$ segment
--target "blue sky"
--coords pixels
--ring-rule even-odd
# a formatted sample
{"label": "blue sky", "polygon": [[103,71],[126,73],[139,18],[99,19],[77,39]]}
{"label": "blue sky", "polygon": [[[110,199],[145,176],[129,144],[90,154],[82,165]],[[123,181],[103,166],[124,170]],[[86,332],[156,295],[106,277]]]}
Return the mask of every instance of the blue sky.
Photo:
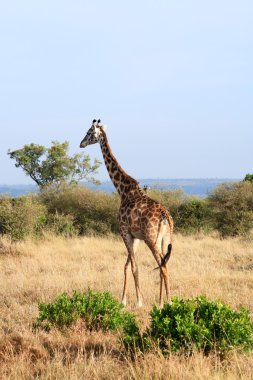
{"label": "blue sky", "polygon": [[[107,133],[112,150],[122,167],[135,178],[243,178],[246,173],[253,173],[253,156],[252,152],[253,130],[253,1],[201,0],[115,1],[57,0],[17,1],[0,1],[0,119],[1,137],[0,142],[1,184],[32,183],[7,155],[7,149],[17,149],[30,142],[50,146],[52,140],[69,141],[71,154],[79,151],[79,144],[90,125],[92,118],[100,118],[108,126]],[[99,146],[87,147],[86,152],[92,157],[102,158]],[[100,170],[99,178],[104,180],[109,178],[103,165]]]}

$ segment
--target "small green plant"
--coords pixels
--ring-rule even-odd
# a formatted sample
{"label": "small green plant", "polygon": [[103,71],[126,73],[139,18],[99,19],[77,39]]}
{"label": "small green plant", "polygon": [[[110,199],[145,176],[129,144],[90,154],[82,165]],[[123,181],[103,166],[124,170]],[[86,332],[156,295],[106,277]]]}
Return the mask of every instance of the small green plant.
{"label": "small green plant", "polygon": [[212,351],[222,355],[227,351],[233,348],[238,347],[247,350],[253,347],[253,325],[250,319],[250,315],[248,310],[242,309],[235,311],[231,307],[220,302],[213,302],[202,296],[194,299],[184,300],[175,297],[171,305],[167,304],[160,311],[155,305],[151,312],[151,327],[147,329],[143,336],[144,347],[148,349],[154,346],[158,347],[165,355],[171,352],[184,352],[189,354],[195,349],[200,350],[207,354]]}
{"label": "small green plant", "polygon": [[63,293],[56,298],[54,302],[48,303],[39,303],[39,316],[34,326],[35,329],[41,328],[48,331],[53,327],[63,328],[72,324],[80,318],[84,320],[87,329],[91,331],[100,329],[104,331],[114,331],[121,330],[123,334],[122,342],[127,346],[131,340],[131,335],[139,335],[139,329],[134,315],[124,310],[122,305],[108,292],[99,293],[89,290],[84,293],[74,292],[72,296]]}

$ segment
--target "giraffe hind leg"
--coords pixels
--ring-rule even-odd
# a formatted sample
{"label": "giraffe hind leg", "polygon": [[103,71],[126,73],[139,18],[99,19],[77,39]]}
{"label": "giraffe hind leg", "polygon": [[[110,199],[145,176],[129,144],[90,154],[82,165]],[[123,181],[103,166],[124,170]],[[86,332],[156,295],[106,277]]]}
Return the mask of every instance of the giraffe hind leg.
{"label": "giraffe hind leg", "polygon": [[160,290],[159,303],[159,307],[162,308],[163,304],[163,290],[165,285],[166,295],[168,294],[168,288],[167,284],[168,282],[166,278],[167,270],[166,266],[162,266],[161,263],[161,259],[163,258],[161,250],[161,240],[160,240],[155,243],[149,240],[145,240],[146,245],[147,244],[151,251],[157,263],[160,270]]}
{"label": "giraffe hind leg", "polygon": [[150,249],[158,265],[159,266],[155,269],[160,269],[160,288],[159,307],[162,308],[163,306],[163,289],[165,286],[166,297],[168,302],[171,303],[171,299],[169,282],[168,271],[166,264],[169,259],[171,252],[172,246],[170,242],[167,247],[167,251],[165,255],[162,255],[162,251],[164,246],[164,243],[166,243],[166,239],[163,240],[165,241],[158,240],[155,245],[153,243],[149,241],[145,241],[148,246]]}
{"label": "giraffe hind leg", "polygon": [[[171,296],[169,280],[168,270],[166,266],[166,264],[161,267],[161,272],[163,273],[165,289],[166,293],[167,302],[170,304],[172,303],[171,300]],[[161,303],[161,300],[160,301]]]}
{"label": "giraffe hind leg", "polygon": [[168,230],[167,231],[163,238],[162,243],[163,258],[161,264],[162,268],[165,268],[165,281],[164,283],[166,292],[167,300],[168,303],[171,304],[171,292],[170,287],[169,274],[167,266],[167,264],[171,256],[172,249],[171,236],[171,232],[172,231]]}

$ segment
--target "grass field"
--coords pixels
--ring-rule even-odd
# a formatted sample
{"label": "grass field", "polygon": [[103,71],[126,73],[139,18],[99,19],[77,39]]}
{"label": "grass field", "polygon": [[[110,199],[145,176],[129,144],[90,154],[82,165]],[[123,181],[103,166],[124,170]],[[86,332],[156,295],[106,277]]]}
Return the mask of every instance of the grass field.
{"label": "grass field", "polygon": [[[126,252],[121,240],[114,238],[88,238],[64,239],[47,236],[44,240],[19,242],[15,245],[3,238],[0,242],[0,379],[31,379],[35,378],[52,379],[253,379],[253,355],[233,351],[226,360],[221,361],[215,356],[206,357],[198,352],[188,358],[178,355],[172,355],[166,359],[154,353],[132,360],[122,353],[121,346],[114,335],[99,332],[91,334],[84,330],[80,322],[62,333],[55,329],[48,333],[40,331],[33,333],[32,326],[38,315],[38,301],[49,302],[60,293],[65,292],[71,293],[75,290],[84,291],[90,288],[97,291],[109,291],[120,301],[123,283],[123,269],[126,258]],[[188,237],[175,235],[172,254],[169,264],[172,295],[187,298],[202,294],[214,300],[220,299],[237,309],[241,306],[248,307],[253,313],[253,240],[233,239],[221,240],[217,238],[204,236]],[[158,302],[159,290],[159,272],[152,269],[156,266],[151,253],[142,243],[138,250],[137,258],[139,265],[141,288],[144,301],[144,308],[136,309],[133,280],[130,281],[127,309],[135,313],[145,327],[149,322],[149,312],[153,304]]]}

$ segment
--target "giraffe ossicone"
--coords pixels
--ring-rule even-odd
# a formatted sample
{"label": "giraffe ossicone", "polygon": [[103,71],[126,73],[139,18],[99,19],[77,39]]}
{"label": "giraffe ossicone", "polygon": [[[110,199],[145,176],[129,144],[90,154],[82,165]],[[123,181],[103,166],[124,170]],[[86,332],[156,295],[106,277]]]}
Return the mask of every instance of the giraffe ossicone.
{"label": "giraffe ossicone", "polygon": [[139,185],[137,181],[126,173],[119,164],[113,154],[110,147],[105,130],[105,126],[100,124],[102,121],[94,119],[91,126],[82,140],[80,144],[81,148],[97,143],[99,143],[107,170],[114,185],[121,198],[121,202],[118,217],[120,233],[128,252],[127,260],[124,269],[124,279],[122,299],[122,304],[126,306],[127,302],[128,271],[130,264],[134,280],[137,299],[137,306],[142,306],[142,297],[140,289],[138,268],[135,255],[139,241],[143,240],[151,251],[158,265],[160,272],[160,292],[159,303],[161,308],[163,305],[163,291],[165,287],[167,302],[171,303],[170,287],[167,264],[170,257],[172,246],[173,220],[169,212],[164,205],[150,198],[144,190]]}

